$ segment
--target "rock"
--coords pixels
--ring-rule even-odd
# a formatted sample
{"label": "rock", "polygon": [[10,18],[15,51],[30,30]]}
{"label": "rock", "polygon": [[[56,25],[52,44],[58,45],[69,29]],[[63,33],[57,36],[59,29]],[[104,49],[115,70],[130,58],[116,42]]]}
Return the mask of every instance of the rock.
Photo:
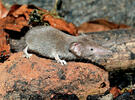
{"label": "rock", "polygon": [[116,98],[115,100],[135,100],[130,98],[130,93],[128,92],[126,92]]}
{"label": "rock", "polygon": [[0,98],[5,100],[22,100],[20,99],[27,100],[39,100],[46,99],[44,100],[51,98],[52,95],[56,93],[66,93],[71,94],[71,93],[76,95],[80,98],[86,99],[86,98],[88,94],[97,93],[102,93],[109,89],[108,73],[102,69],[94,65],[86,63],[76,62],[68,62],[68,65],[64,66],[61,65],[52,60],[43,58],[41,58],[33,54],[33,55],[30,59],[22,58],[23,54],[24,53],[21,52],[17,53],[11,54],[10,58],[6,61],[5,62],[0,64],[0,74],[1,72],[0,81],[1,86],[0,89]]}
{"label": "rock", "polygon": [[88,95],[86,100],[99,100],[100,96],[101,95],[96,94],[94,95]]}
{"label": "rock", "polygon": [[104,96],[101,96],[103,97],[98,100],[113,100],[113,96],[110,92],[110,94],[108,94]]}
{"label": "rock", "polygon": [[79,100],[79,98],[74,94],[56,94],[50,99],[53,100]]}

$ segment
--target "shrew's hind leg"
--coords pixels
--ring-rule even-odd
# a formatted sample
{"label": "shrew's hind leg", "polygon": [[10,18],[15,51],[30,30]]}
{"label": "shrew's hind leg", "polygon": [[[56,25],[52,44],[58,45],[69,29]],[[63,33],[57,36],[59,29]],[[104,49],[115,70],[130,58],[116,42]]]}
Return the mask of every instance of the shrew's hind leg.
{"label": "shrew's hind leg", "polygon": [[66,65],[68,63],[64,60],[61,60],[58,55],[59,54],[55,54],[54,57],[58,64],[59,63],[62,65]]}

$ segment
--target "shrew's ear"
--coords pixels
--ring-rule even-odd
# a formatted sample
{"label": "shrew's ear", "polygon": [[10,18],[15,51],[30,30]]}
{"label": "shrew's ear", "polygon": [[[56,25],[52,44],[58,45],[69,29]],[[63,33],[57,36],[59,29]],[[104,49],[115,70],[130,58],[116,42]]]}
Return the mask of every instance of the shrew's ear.
{"label": "shrew's ear", "polygon": [[71,43],[71,44],[69,48],[70,52],[71,52],[77,56],[79,56],[80,57],[82,53],[81,51],[82,47],[82,43],[78,42],[75,42]]}

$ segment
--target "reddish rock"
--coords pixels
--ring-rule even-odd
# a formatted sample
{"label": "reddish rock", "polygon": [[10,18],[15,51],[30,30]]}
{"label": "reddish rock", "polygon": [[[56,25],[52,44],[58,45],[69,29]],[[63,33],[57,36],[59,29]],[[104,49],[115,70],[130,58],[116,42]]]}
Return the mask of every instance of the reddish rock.
{"label": "reddish rock", "polygon": [[54,60],[47,59],[38,57],[39,56],[33,55],[30,59],[22,58],[23,54],[24,53],[20,52],[18,53],[12,54],[9,59],[2,64],[0,64],[0,74],[1,72],[0,81],[0,85],[1,83],[0,89],[0,93],[1,99],[13,100],[22,98],[26,98],[32,100],[35,98],[37,98],[33,100],[38,100],[39,98],[43,98],[47,100],[55,93],[67,93],[71,94],[71,93],[75,94],[80,98],[85,98],[86,100],[87,95],[94,93],[102,93],[109,89],[108,73],[98,67],[95,66],[91,64],[86,63],[74,62],[68,62],[68,65],[62,66],[54,61]]}

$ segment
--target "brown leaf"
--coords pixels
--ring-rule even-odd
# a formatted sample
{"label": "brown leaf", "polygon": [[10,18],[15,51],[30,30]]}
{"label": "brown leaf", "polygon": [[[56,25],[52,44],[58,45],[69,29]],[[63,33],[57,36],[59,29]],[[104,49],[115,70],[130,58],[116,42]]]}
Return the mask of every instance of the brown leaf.
{"label": "brown leaf", "polygon": [[110,92],[113,96],[115,98],[120,94],[121,94],[120,88],[119,90],[117,87],[112,87],[110,91]]}
{"label": "brown leaf", "polygon": [[22,6],[17,9],[17,10],[12,13],[12,14],[14,17],[18,17],[20,15],[24,14],[27,9],[27,5],[22,5]]}
{"label": "brown leaf", "polygon": [[17,31],[21,31],[21,30],[24,26],[28,26],[29,14],[34,10],[30,8],[27,8],[30,6],[26,5],[14,5],[10,8],[12,9],[10,10],[8,15],[5,20],[5,26],[4,24],[5,27],[3,28],[10,30]]}
{"label": "brown leaf", "polygon": [[15,4],[13,5],[12,5],[9,11],[8,16],[12,14],[14,12],[20,7],[21,7],[21,5]]}
{"label": "brown leaf", "polygon": [[21,15],[24,15],[27,21],[28,19],[29,21],[29,14],[34,10],[30,8],[29,7],[28,9],[29,5],[19,5],[15,4],[17,5],[13,5],[10,10],[8,16],[13,15],[11,16],[18,17]]}
{"label": "brown leaf", "polygon": [[[44,9],[36,7],[37,6],[31,5],[13,5],[11,8],[10,12],[9,12],[8,16],[13,17],[11,16],[15,17],[14,22],[15,23],[8,23],[5,28],[10,30],[19,31],[20,31],[23,26],[27,26],[28,24],[29,19],[30,21],[29,16],[30,18],[30,13],[35,9],[37,9],[42,11],[45,13],[42,17],[43,19],[43,21],[47,22],[45,21],[49,22],[50,25],[60,30],[65,31],[73,35],[79,35],[77,34],[77,30],[75,26],[76,25],[71,24],[73,23],[68,23],[64,20],[60,18],[56,18],[56,17],[50,14],[52,13]],[[25,17],[23,18],[22,19],[22,14]]]}
{"label": "brown leaf", "polygon": [[1,1],[1,0],[0,1],[0,19],[6,17],[8,13],[8,11],[4,6]]}
{"label": "brown leaf", "polygon": [[73,23],[68,23],[62,19],[58,18],[54,18],[54,17],[48,14],[47,16],[45,13],[43,20],[44,21],[48,21],[50,25],[60,30],[65,31],[73,35],[79,35],[77,34],[77,30],[75,26],[76,25],[71,24]]}
{"label": "brown leaf", "polygon": [[129,28],[130,28],[130,27],[124,24],[116,24],[112,22],[110,22],[104,19],[96,19],[98,20],[94,20],[92,21],[86,22],[82,24],[78,27],[77,26],[78,32],[79,33],[84,33],[91,32],[106,31],[114,29]]}
{"label": "brown leaf", "polygon": [[4,19],[3,19],[5,23],[3,28],[6,29],[16,31],[21,31],[21,30],[24,26],[28,26],[26,19],[24,17],[20,17],[16,18],[8,16],[9,17],[7,17]]}

